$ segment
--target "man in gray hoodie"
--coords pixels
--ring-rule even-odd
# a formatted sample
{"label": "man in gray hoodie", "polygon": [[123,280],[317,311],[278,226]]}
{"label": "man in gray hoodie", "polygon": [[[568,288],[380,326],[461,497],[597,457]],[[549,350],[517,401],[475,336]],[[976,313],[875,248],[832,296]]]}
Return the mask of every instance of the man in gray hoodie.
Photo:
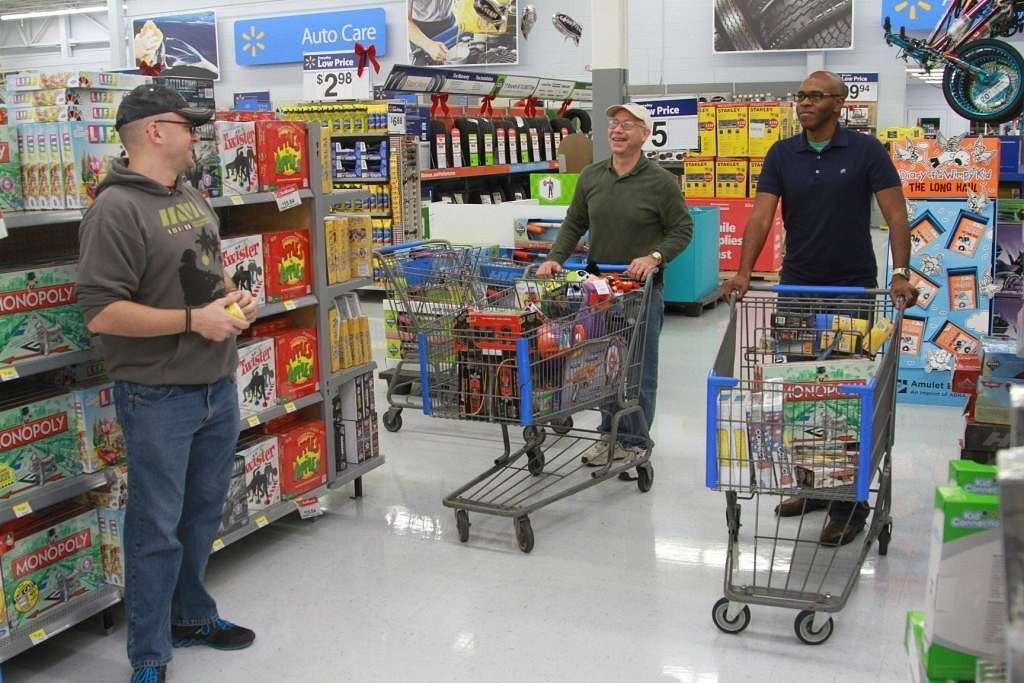
{"label": "man in gray hoodie", "polygon": [[[222,269],[218,218],[200,194],[181,177],[191,164],[197,127],[209,121],[213,112],[191,109],[178,93],[159,85],[143,85],[131,92],[119,107],[116,126],[129,159],[114,160],[81,224],[77,298],[91,332],[98,334],[107,371],[115,383],[115,402],[127,441],[129,488],[125,528],[127,643],[133,683],[164,682],[173,647],[205,645],[219,649],[241,649],[253,643],[254,632],[219,618],[216,603],[204,587],[204,573],[228,490],[239,427],[239,412],[234,374],[237,363],[236,337],[255,317],[255,304],[249,292],[237,291]],[[244,320],[228,311],[238,305]]]}

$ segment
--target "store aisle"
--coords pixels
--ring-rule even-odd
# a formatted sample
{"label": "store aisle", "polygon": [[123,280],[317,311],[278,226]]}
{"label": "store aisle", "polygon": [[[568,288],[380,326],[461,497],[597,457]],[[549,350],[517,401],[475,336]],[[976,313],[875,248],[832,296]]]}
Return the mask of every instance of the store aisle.
{"label": "store aisle", "polygon": [[[668,315],[663,340],[654,488],[642,496],[632,483],[609,481],[532,515],[537,547],[529,557],[517,549],[509,521],[474,514],[471,542],[460,545],[452,512],[441,505],[442,496],[484,469],[498,451],[496,427],[427,419],[408,411],[400,434],[381,433],[388,464],[366,478],[366,498],[350,501],[351,488],[334,496],[328,516],[312,524],[289,517],[214,556],[208,577],[225,616],[257,629],[257,644],[246,652],[177,651],[170,680],[190,683],[293,680],[326,681],[674,681],[700,683],[743,681],[904,681],[902,630],[905,611],[923,606],[932,492],[955,452],[956,409],[900,407],[895,462],[895,533],[888,558],[879,559],[872,550],[849,605],[836,619],[836,633],[824,647],[802,646],[793,635],[793,612],[754,607],[751,627],[739,637],[719,633],[710,620],[711,605],[720,597],[725,549],[724,498],[704,489],[704,380],[727,317],[723,306],[699,319]],[[103,638],[94,623],[82,625],[4,665],[4,679],[10,683],[57,681],[122,681],[128,677],[122,618],[115,633]],[[382,355],[381,305],[369,303],[378,355]]]}

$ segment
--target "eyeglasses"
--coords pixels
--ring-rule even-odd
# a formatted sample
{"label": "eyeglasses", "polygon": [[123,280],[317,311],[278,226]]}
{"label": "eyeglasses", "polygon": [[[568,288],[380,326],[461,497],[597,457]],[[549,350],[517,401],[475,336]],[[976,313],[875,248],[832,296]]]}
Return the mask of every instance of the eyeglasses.
{"label": "eyeglasses", "polygon": [[204,124],[200,124],[190,121],[162,120],[155,120],[154,123],[168,123],[186,126],[191,134],[196,134]]}
{"label": "eyeglasses", "polygon": [[842,94],[828,93],[820,91],[809,91],[811,92],[798,91],[795,95],[796,102],[800,102],[807,99],[815,103],[819,102],[826,97],[842,97]]}
{"label": "eyeglasses", "polygon": [[637,128],[643,127],[643,124],[639,122],[629,121],[619,121],[611,118],[608,123],[608,129],[613,131],[616,127],[620,127],[625,131],[629,132]]}

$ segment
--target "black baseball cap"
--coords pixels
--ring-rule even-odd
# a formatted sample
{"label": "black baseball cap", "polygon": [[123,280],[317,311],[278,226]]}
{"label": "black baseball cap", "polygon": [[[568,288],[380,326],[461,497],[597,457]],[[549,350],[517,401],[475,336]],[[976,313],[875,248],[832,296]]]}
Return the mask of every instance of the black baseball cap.
{"label": "black baseball cap", "polygon": [[151,116],[166,113],[176,113],[196,124],[204,124],[212,119],[214,111],[190,107],[187,101],[175,90],[159,84],[145,84],[137,87],[124,97],[117,111],[115,128],[119,129],[125,124]]}

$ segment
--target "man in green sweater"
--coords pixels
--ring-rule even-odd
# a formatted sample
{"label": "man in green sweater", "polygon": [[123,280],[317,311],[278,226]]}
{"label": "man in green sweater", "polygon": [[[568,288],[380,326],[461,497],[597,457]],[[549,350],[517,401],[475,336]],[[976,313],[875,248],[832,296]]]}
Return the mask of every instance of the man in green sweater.
{"label": "man in green sweater", "polygon": [[[647,159],[641,149],[652,128],[650,113],[641,105],[631,103],[609,107],[608,139],[612,158],[591,164],[581,173],[571,205],[547,261],[538,268],[538,275],[545,277],[562,272],[561,264],[573,253],[581,237],[590,229],[588,261],[593,264],[628,264],[627,275],[643,281],[666,265],[687,247],[692,237],[692,223],[676,177]],[[636,414],[626,415],[619,424],[618,443],[613,446],[605,440],[596,444],[584,454],[584,461],[593,467],[606,464],[610,452],[615,459],[625,459],[627,449],[645,449],[647,442],[645,436],[653,423],[658,377],[658,343],[664,316],[662,277],[658,274],[650,289],[640,391],[643,418]],[[609,413],[604,410],[600,431],[606,435],[612,428]]]}

